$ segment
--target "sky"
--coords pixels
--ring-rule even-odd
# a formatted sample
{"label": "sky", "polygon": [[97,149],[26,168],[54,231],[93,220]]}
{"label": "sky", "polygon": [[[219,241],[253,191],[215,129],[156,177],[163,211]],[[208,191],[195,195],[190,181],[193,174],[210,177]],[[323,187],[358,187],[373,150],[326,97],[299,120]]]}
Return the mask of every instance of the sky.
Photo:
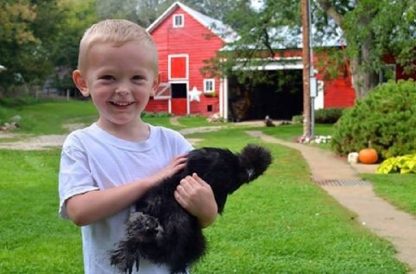
{"label": "sky", "polygon": [[259,10],[264,4],[264,1],[262,0],[251,0],[251,5],[255,10]]}

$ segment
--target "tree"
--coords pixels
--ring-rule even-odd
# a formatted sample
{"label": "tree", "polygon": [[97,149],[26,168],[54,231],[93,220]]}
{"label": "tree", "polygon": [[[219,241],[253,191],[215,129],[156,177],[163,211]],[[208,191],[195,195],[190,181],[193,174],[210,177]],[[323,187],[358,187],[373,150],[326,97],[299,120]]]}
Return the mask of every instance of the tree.
{"label": "tree", "polygon": [[[322,44],[336,33],[336,27],[342,29],[347,46],[345,51],[337,51],[337,55],[344,61],[349,59],[353,83],[357,99],[365,96],[371,88],[378,84],[379,80],[378,74],[383,70],[383,58],[389,54],[394,55],[400,63],[409,71],[415,67],[416,31],[416,4],[411,0],[363,0],[359,1],[343,0],[311,0],[313,16],[312,20],[316,30],[314,38],[316,44]],[[236,65],[245,66],[263,63],[256,57],[262,57],[267,62],[267,58],[281,53],[280,49],[298,47],[300,43],[301,21],[299,1],[295,0],[285,0],[263,1],[263,7],[257,10],[251,8],[251,0],[239,0],[234,2],[233,11],[226,16],[224,21],[233,27],[242,39],[228,45],[229,51],[220,52],[216,59],[211,62],[210,67],[219,70],[224,74],[237,73],[240,79],[250,77],[251,71],[231,71]],[[262,81],[267,80],[257,78],[256,81]],[[331,63],[338,63],[336,59]]]}
{"label": "tree", "polygon": [[3,92],[10,94],[13,86],[24,86],[27,93],[29,84],[39,85],[42,84],[47,75],[51,72],[54,66],[51,57],[52,48],[56,41],[55,34],[62,17],[56,0],[41,1],[31,0],[8,0],[0,3],[0,24],[2,28],[0,32],[0,53],[1,59],[0,61],[8,70],[0,74],[0,84]]}
{"label": "tree", "polygon": [[209,74],[219,70],[220,74],[237,76],[241,82],[249,78],[254,84],[268,81],[266,75],[257,75],[253,77],[255,71],[251,70],[235,70],[234,67],[248,67],[264,65],[272,58],[283,53],[281,50],[283,47],[292,48],[296,47],[301,43],[300,28],[301,22],[299,1],[285,0],[264,2],[264,7],[258,10],[252,8],[250,0],[233,1],[233,6],[230,12],[226,16],[224,22],[233,28],[240,37],[239,39],[227,45],[226,49],[222,51],[212,60],[207,65],[205,72]]}
{"label": "tree", "polygon": [[78,58],[79,42],[85,30],[92,24],[99,20],[98,19],[95,9],[95,0],[60,0],[59,7],[61,9],[63,18],[62,20],[62,24],[59,25],[55,34],[55,42],[51,54],[54,65],[54,70],[51,75],[53,81],[52,85],[60,91],[63,92],[69,89],[71,90],[75,90],[72,80],[72,71],[77,68]]}
{"label": "tree", "polygon": [[0,25],[2,26],[0,30],[0,48],[1,64],[7,68],[7,71],[0,73],[0,84],[3,91],[7,91],[8,87],[21,79],[16,79],[16,73],[27,70],[22,64],[24,60],[29,60],[33,49],[39,44],[39,41],[31,29],[31,23],[36,20],[36,7],[27,1],[21,1],[17,2],[13,1],[2,1],[0,4]]}
{"label": "tree", "polygon": [[[133,21],[139,23],[140,19],[138,17],[137,13],[137,9],[138,3],[143,1],[133,0],[126,0],[122,1],[112,0],[101,0],[96,2],[96,6],[97,14],[100,19],[112,18],[125,19]],[[144,0],[143,2],[160,2],[158,1]]]}
{"label": "tree", "polygon": [[379,74],[383,68],[383,57],[390,54],[397,57],[397,61],[409,71],[415,68],[416,31],[415,2],[408,0],[401,0],[397,1],[387,0],[338,1],[328,0],[316,0],[317,4],[327,17],[331,17],[339,27],[343,30],[347,44],[346,53],[350,61],[351,71],[353,83],[357,98],[362,98],[374,87],[379,83]]}

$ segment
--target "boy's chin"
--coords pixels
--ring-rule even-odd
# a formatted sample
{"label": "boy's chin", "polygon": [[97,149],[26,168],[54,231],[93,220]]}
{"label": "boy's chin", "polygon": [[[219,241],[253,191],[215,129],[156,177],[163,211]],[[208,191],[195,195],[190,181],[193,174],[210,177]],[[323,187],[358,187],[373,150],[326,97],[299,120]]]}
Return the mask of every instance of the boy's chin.
{"label": "boy's chin", "polygon": [[132,127],[140,125],[142,122],[140,118],[140,114],[139,116],[121,117],[114,117],[110,119],[105,120],[103,119],[99,119],[98,124],[99,125],[105,128],[113,128],[115,129],[125,127]]}

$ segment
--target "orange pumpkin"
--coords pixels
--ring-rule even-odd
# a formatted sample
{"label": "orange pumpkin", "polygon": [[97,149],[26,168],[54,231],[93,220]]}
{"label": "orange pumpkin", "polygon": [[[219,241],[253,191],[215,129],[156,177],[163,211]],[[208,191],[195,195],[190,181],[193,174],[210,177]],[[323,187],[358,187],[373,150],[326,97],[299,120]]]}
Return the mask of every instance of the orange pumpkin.
{"label": "orange pumpkin", "polygon": [[366,148],[359,151],[359,154],[358,158],[359,162],[363,163],[364,164],[375,164],[378,160],[378,155],[376,150],[370,147],[368,148]]}

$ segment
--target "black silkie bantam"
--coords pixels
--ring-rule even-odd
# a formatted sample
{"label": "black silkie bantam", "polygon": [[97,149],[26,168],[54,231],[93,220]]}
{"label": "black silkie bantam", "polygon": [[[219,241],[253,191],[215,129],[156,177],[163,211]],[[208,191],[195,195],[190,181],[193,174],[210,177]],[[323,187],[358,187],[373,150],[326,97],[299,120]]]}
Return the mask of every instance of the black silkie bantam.
{"label": "black silkie bantam", "polygon": [[118,244],[115,250],[111,251],[111,264],[116,266],[122,272],[132,273],[135,264],[138,271],[140,264],[140,258],[144,258],[157,264],[166,264],[170,269],[171,273],[186,273],[186,268],[203,256],[206,248],[206,243],[199,223],[196,217],[192,216],[177,203],[174,197],[174,192],[181,179],[189,175],[196,173],[211,186],[218,206],[218,212],[222,213],[228,196],[244,184],[254,180],[266,170],[272,161],[270,152],[264,148],[256,145],[249,144],[239,153],[235,154],[226,149],[214,148],[207,148],[195,149],[189,153],[186,166],[183,170],[166,179],[160,184],[149,190],[136,204],[136,212],[132,213],[126,225],[126,235]]}

